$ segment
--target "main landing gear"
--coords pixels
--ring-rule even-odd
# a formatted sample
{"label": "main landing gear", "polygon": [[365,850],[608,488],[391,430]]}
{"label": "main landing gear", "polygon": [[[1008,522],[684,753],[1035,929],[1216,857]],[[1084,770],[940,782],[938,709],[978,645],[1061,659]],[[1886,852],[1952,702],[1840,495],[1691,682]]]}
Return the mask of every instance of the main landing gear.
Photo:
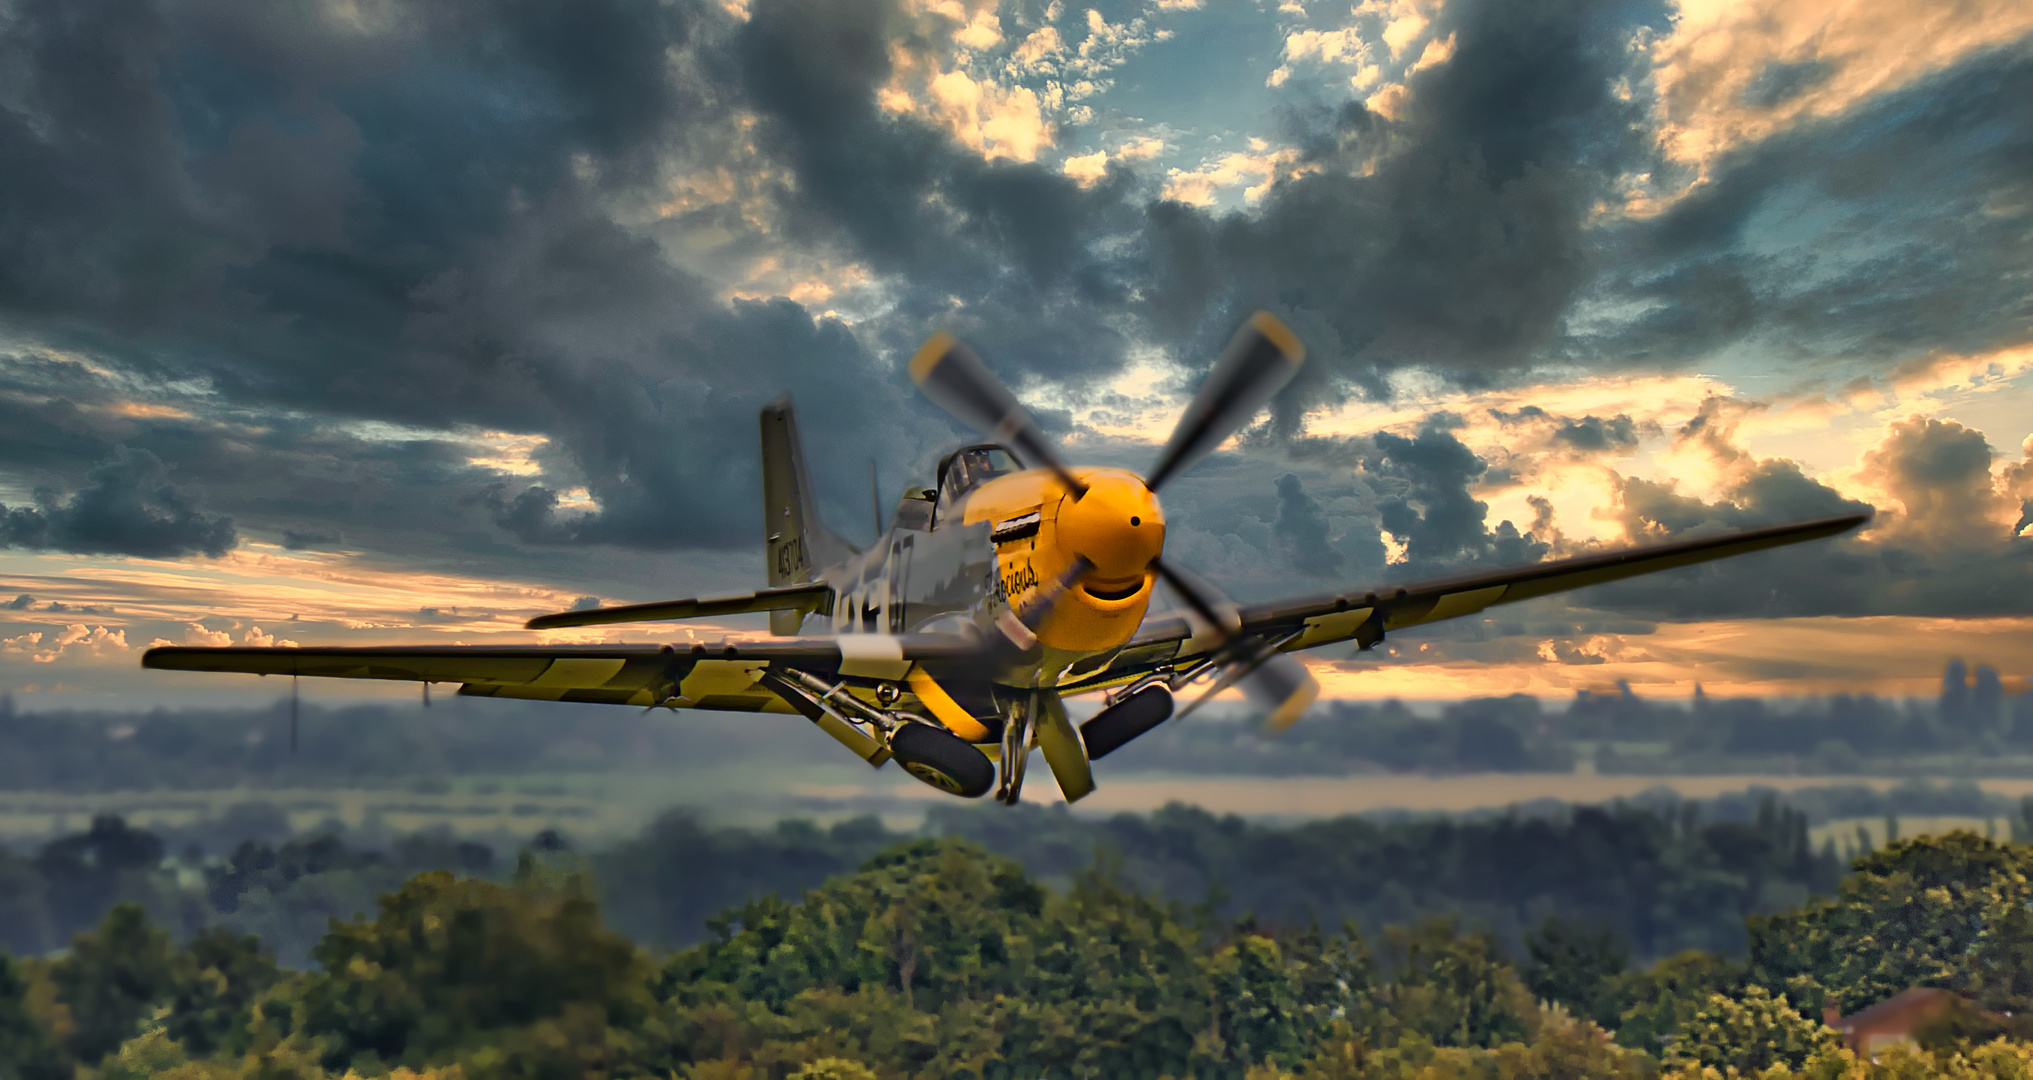
{"label": "main landing gear", "polygon": [[888,745],[891,755],[911,775],[940,790],[967,798],[974,798],[986,794],[995,781],[995,768],[982,752],[949,731],[921,723],[904,723],[893,732]]}

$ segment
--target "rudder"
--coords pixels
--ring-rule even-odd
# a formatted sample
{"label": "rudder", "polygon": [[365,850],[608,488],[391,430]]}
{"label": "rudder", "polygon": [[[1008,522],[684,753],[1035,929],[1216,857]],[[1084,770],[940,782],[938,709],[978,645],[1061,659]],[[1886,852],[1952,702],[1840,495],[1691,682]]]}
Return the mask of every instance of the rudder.
{"label": "rudder", "polygon": [[[825,568],[843,561],[855,550],[821,524],[814,500],[791,402],[787,394],[765,405],[760,416],[768,584],[773,587],[810,582]],[[778,635],[796,635],[804,615],[798,611],[780,611],[771,613],[771,632]]]}

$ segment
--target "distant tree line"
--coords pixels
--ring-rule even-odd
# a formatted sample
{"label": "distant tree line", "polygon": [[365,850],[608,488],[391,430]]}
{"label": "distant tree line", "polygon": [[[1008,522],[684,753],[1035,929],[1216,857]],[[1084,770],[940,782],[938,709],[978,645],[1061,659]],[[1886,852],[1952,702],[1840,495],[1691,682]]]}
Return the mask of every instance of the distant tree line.
{"label": "distant tree line", "polygon": [[[1013,860],[1044,881],[1063,886],[1101,862],[1131,888],[1229,918],[1249,912],[1268,926],[1350,923],[1369,933],[1440,911],[1475,921],[1512,946],[1549,911],[1599,921],[1646,959],[1690,948],[1733,954],[1745,948],[1744,917],[1788,908],[1834,889],[1843,869],[1834,851],[1810,846],[1806,815],[1767,798],[1747,820],[1705,820],[1700,805],[1581,807],[1465,818],[1335,819],[1275,826],[1182,806],[1094,821],[1058,809],[953,807],[934,812],[918,834],[892,831],[870,816],[825,827],[793,819],[765,829],[715,827],[686,812],[667,814],[630,839],[578,855],[614,926],[649,946],[692,944],[715,912],[758,896],[793,898],[894,845],[921,836],[964,837]],[[104,815],[87,829],[18,854],[0,850],[0,945],[31,956],[58,948],[122,901],[134,902],[181,936],[215,924],[259,936],[289,966],[307,963],[330,918],[351,918],[415,873],[436,868],[486,878],[508,870],[490,846],[441,834],[409,835],[375,846],[320,832],[278,841],[251,839],[207,853],[190,844],[175,852],[156,834]],[[547,832],[531,844],[539,853],[567,850],[565,839]]]}
{"label": "distant tree line", "polygon": [[[1641,773],[1761,771],[1930,775],[1951,757],[1971,771],[2033,775],[2033,694],[2012,694],[1994,669],[1953,661],[1935,701],[1897,701],[1856,694],[1788,702],[1698,697],[1687,705],[1647,701],[1624,687],[1610,693],[1583,692],[1559,709],[1524,695],[1457,702],[1429,716],[1398,702],[1328,702],[1280,739],[1266,739],[1250,724],[1202,717],[1161,727],[1109,758],[1110,770],[1273,775],[1340,775],[1365,772],[1565,772],[1586,761],[1602,772]],[[678,766],[808,746],[813,757],[826,752],[818,740],[800,745],[794,718],[696,714],[678,718],[593,706],[452,699],[433,709],[371,705],[300,708],[299,751],[289,751],[285,703],[266,708],[24,713],[0,694],[0,790],[124,791],[322,784],[380,787],[457,774],[535,774]]]}
{"label": "distant tree line", "polygon": [[1232,723],[1183,724],[1161,728],[1110,758],[1111,765],[1183,772],[1337,775],[1364,768],[1397,772],[1565,772],[1584,760],[1601,772],[1662,774],[1744,771],[1933,775],[1944,758],[1957,758],[1973,773],[2033,774],[2033,693],[2010,694],[1996,670],[1980,664],[1972,675],[1959,660],[1948,663],[1937,699],[1897,701],[1861,694],[1790,701],[1716,698],[1699,692],[1690,704],[1666,703],[1642,698],[1623,683],[1609,693],[1582,692],[1559,709],[1526,695],[1468,700],[1443,707],[1437,716],[1423,715],[1400,702],[1330,701],[1278,740],[1263,740],[1249,725]]}

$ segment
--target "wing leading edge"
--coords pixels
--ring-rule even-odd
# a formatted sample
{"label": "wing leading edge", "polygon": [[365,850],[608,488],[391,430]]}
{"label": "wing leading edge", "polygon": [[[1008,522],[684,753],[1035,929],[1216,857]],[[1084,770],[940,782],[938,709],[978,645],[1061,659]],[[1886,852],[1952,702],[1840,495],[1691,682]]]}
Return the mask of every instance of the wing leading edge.
{"label": "wing leading edge", "polygon": [[[1870,519],[1870,514],[1855,514],[1577,557],[1482,574],[1242,607],[1238,612],[1243,634],[1272,640],[1285,652],[1353,640],[1365,649],[1382,640],[1386,632],[1473,614],[1488,607],[1846,533]],[[1216,639],[1183,615],[1151,619],[1107,667],[1067,682],[1068,690],[1114,684],[1173,659],[1206,651]]]}

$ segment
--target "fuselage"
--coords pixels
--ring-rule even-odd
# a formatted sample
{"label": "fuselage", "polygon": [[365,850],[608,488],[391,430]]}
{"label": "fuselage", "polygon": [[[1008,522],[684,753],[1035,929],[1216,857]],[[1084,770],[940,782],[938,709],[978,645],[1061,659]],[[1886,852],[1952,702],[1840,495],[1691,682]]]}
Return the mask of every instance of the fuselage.
{"label": "fuselage", "polygon": [[[913,513],[909,498],[880,544],[823,574],[836,591],[831,630],[840,634],[986,629],[1013,606],[1020,611],[1039,597],[1057,597],[1033,630],[1040,646],[1035,656],[998,673],[995,681],[1014,686],[1052,685],[1072,665],[1117,651],[1134,634],[1148,610],[1166,529],[1159,501],[1136,474],[1108,467],[1072,470],[1087,491],[1077,496],[1051,471],[1040,469],[1005,472],[958,489],[949,484],[923,512]],[[1067,581],[1084,559],[1085,572]]]}

